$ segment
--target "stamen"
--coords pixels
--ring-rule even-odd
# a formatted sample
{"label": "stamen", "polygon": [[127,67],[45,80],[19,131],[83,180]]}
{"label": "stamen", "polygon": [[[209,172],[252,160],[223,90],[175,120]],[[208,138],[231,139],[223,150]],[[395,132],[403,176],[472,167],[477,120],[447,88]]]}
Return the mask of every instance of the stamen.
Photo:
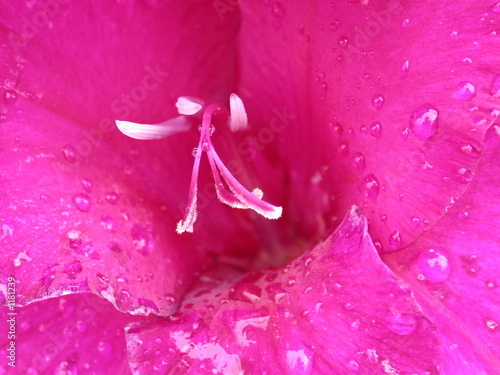
{"label": "stamen", "polygon": [[242,100],[236,94],[232,93],[230,96],[230,111],[229,126],[232,131],[235,132],[246,129],[248,125],[248,119],[246,111]]}
{"label": "stamen", "polygon": [[[215,104],[211,104],[205,110],[200,131],[200,140],[195,155],[195,162],[193,166],[188,204],[184,218],[177,224],[177,231],[179,234],[185,232],[193,232],[193,225],[196,220],[197,182],[200,162],[202,152],[207,152],[210,166],[214,177],[217,196],[221,202],[234,208],[251,209],[269,219],[278,219],[282,213],[282,208],[270,204],[262,200],[263,192],[257,188],[250,192],[237,181],[224,164],[216,152],[210,138],[212,132],[213,126],[211,122],[213,114],[218,111],[223,109]],[[247,123],[245,111],[241,99],[234,94],[231,103],[236,102],[237,110],[234,109],[235,104],[231,104],[231,114],[235,113],[237,115],[243,113],[245,117],[240,116],[239,125]],[[222,180],[221,175],[229,189],[228,190]]]}
{"label": "stamen", "polygon": [[197,113],[202,109],[203,105],[203,101],[197,98],[191,97],[179,97],[175,105],[176,105],[179,114],[184,115],[193,115]]}
{"label": "stamen", "polygon": [[140,140],[152,140],[161,139],[177,133],[187,131],[191,126],[191,125],[185,116],[179,116],[157,124],[142,124],[125,121],[116,120],[115,123],[119,130],[124,134],[132,138]]}

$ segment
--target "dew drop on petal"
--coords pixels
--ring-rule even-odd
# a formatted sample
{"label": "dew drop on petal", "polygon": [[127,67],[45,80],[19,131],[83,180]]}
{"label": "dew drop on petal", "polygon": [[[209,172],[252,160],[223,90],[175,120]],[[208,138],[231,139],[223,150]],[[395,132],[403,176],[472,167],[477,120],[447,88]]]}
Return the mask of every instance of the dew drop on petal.
{"label": "dew drop on petal", "polygon": [[437,128],[438,122],[438,110],[433,106],[429,104],[424,104],[416,109],[411,116],[409,122],[409,127],[413,134],[418,137],[424,139],[431,138],[435,133]]}
{"label": "dew drop on petal", "polygon": [[356,361],[352,360],[348,362],[347,366],[350,370],[355,371],[359,371],[360,366],[359,365]]}
{"label": "dew drop on petal", "polygon": [[107,357],[111,354],[112,348],[112,347],[108,342],[104,342],[102,341],[98,343],[97,348],[98,352],[102,355],[106,357]]}
{"label": "dew drop on petal", "polygon": [[113,192],[110,192],[105,195],[105,199],[108,203],[112,204],[116,204],[118,201],[118,197],[117,193]]}
{"label": "dew drop on petal", "polygon": [[411,223],[413,227],[418,227],[420,224],[420,219],[416,217],[414,217],[411,219]]}
{"label": "dew drop on petal", "polygon": [[373,122],[369,127],[369,131],[370,135],[376,138],[380,138],[381,134],[381,123],[379,122]]}
{"label": "dew drop on petal", "polygon": [[65,159],[68,163],[75,163],[77,159],[76,158],[76,152],[72,145],[65,145],[62,149],[63,155]]}
{"label": "dew drop on petal", "polygon": [[7,90],[6,90],[4,95],[5,103],[6,104],[8,105],[13,104],[17,101],[17,94],[15,91]]}
{"label": "dew drop on petal", "polygon": [[466,220],[468,218],[469,214],[467,211],[460,211],[457,215],[458,219],[461,220]]}
{"label": "dew drop on petal", "polygon": [[360,190],[363,194],[366,197],[374,199],[378,197],[380,189],[380,186],[378,180],[373,174],[370,174],[363,178],[360,184]]}
{"label": "dew drop on petal", "polygon": [[408,60],[404,60],[402,64],[400,73],[402,78],[406,78],[408,75],[408,73],[410,65],[410,61]]}
{"label": "dew drop on petal", "polygon": [[81,181],[83,189],[88,193],[90,193],[92,190],[92,182],[90,180],[86,179],[82,179]]}
{"label": "dew drop on petal", "polygon": [[389,244],[392,249],[397,250],[401,249],[402,245],[402,242],[400,232],[396,230],[389,236],[389,241],[388,239]]}
{"label": "dew drop on petal", "polygon": [[375,109],[380,109],[383,107],[384,103],[384,97],[381,95],[377,95],[373,96],[371,101],[372,105]]}
{"label": "dew drop on petal", "polygon": [[349,41],[347,37],[343,36],[341,36],[338,41],[338,46],[343,49],[347,48],[348,44]]}
{"label": "dew drop on petal", "polygon": [[491,331],[494,331],[498,328],[499,324],[495,320],[491,319],[485,319],[484,323],[485,323],[486,328]]}
{"label": "dew drop on petal", "polygon": [[286,15],[286,11],[285,7],[282,2],[278,1],[276,1],[273,6],[272,10],[274,15],[280,18],[284,17]]}
{"label": "dew drop on petal", "polygon": [[490,91],[490,94],[495,97],[500,97],[500,75],[496,75],[493,80],[492,83]]}
{"label": "dew drop on petal", "polygon": [[87,212],[90,210],[91,206],[91,199],[89,195],[85,193],[79,193],[74,195],[72,199],[74,204],[77,209],[83,212]]}
{"label": "dew drop on petal", "polygon": [[116,232],[117,228],[117,223],[115,219],[113,217],[109,216],[102,216],[101,219],[101,224],[104,229],[108,232],[112,233]]}
{"label": "dew drop on petal", "polygon": [[198,153],[198,148],[196,147],[192,149],[192,153],[191,151],[193,157],[196,157],[197,151]]}
{"label": "dew drop on petal", "polygon": [[496,3],[495,3],[492,8],[492,11],[495,13],[500,13],[500,2]]}
{"label": "dew drop on petal", "polygon": [[387,325],[390,330],[395,333],[401,335],[406,335],[410,334],[414,332],[417,326],[417,320],[415,315],[411,314],[397,313],[392,313],[387,319]]}
{"label": "dew drop on petal", "polygon": [[350,329],[353,331],[358,331],[360,326],[360,321],[358,320],[353,321],[350,325]]}
{"label": "dew drop on petal", "polygon": [[454,94],[455,98],[462,100],[467,101],[475,97],[476,95],[476,91],[475,87],[472,83],[464,81],[459,83],[455,89],[455,90]]}
{"label": "dew drop on petal", "polygon": [[421,271],[424,276],[428,280],[432,282],[437,283],[443,282],[447,280],[450,274],[451,270],[448,255],[444,250],[439,250],[431,248],[430,249],[426,249],[421,252],[418,258],[418,264]]}
{"label": "dew drop on petal", "polygon": [[364,155],[362,153],[358,152],[357,152],[353,154],[353,163],[356,168],[358,171],[362,171],[366,168],[366,164]]}
{"label": "dew drop on petal", "polygon": [[402,131],[401,135],[401,139],[404,141],[406,141],[408,138],[409,134],[409,130],[410,129],[406,128]]}

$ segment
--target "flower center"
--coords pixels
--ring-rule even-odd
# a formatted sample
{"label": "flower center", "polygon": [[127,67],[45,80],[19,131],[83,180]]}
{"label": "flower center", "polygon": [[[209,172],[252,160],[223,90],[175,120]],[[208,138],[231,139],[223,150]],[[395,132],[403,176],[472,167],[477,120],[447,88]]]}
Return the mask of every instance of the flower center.
{"label": "flower center", "polygon": [[[219,157],[211,140],[211,136],[215,128],[212,123],[212,118],[216,112],[229,113],[228,124],[232,131],[239,131],[248,127],[247,115],[242,100],[235,94],[230,95],[230,110],[218,104],[210,104],[205,108],[202,118],[202,122],[199,128],[200,136],[198,146],[194,151],[195,160],[193,165],[187,206],[184,217],[177,225],[177,232],[180,234],[184,232],[193,232],[197,214],[196,208],[197,204],[199,166],[203,152],[206,152],[214,179],[216,192],[219,200],[233,208],[246,209],[251,209],[268,219],[278,219],[282,213],[282,208],[270,204],[262,200],[263,193],[260,189],[256,188],[251,192],[238,182]],[[116,120],[116,124],[120,131],[133,138],[144,140],[153,139],[159,139],[189,129],[188,122],[185,116],[195,115],[202,110],[202,102],[194,98],[180,97],[176,104],[180,116],[155,125],[140,124]]]}

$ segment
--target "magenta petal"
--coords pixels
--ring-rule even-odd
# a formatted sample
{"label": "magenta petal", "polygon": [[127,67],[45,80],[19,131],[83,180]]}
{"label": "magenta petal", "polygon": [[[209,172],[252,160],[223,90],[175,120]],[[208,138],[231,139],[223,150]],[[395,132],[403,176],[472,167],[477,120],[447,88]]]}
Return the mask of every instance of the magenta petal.
{"label": "magenta petal", "polygon": [[[175,100],[186,92],[203,98],[228,97],[233,80],[234,39],[238,20],[238,11],[226,16],[222,23],[211,1],[181,4],[135,1],[119,2],[103,1],[98,3],[56,3],[55,13],[47,22],[43,21],[45,3],[7,3],[0,5],[3,27],[0,32],[0,42],[2,70],[0,74],[0,181],[2,192],[0,196],[0,284],[13,274],[19,282],[18,304],[24,305],[34,300],[63,294],[90,291],[106,298],[122,311],[144,314],[152,313],[167,315],[173,312],[180,297],[212,253],[233,252],[256,248],[254,234],[237,233],[240,222],[218,206],[210,209],[218,219],[207,217],[200,219],[200,230],[196,238],[180,238],[175,232],[175,224],[182,215],[192,162],[191,152],[197,134],[184,133],[175,135],[175,139],[147,142],[129,140],[115,128],[114,119],[153,123],[176,116]],[[200,189],[200,210],[209,207],[211,192]],[[221,227],[226,228],[214,243],[212,233]],[[33,30],[30,22],[42,22]],[[222,27],[207,27],[215,22]],[[226,74],[213,75],[222,69]]]}
{"label": "magenta petal", "polygon": [[[72,374],[130,374],[123,330],[126,324],[138,319],[119,312],[107,301],[93,295],[84,293],[76,295],[60,297],[34,303],[26,307],[14,309],[17,315],[7,315],[12,311],[5,307],[0,308],[4,319],[15,319],[15,339],[8,339],[7,333],[11,325],[3,321],[0,325],[0,374]],[[15,341],[15,368],[7,365],[10,359],[6,356],[10,355],[11,341]]]}
{"label": "magenta petal", "polygon": [[[315,1],[264,2],[266,1],[242,1],[241,66],[239,91],[246,99],[248,114],[256,126],[250,128],[267,160],[278,165],[284,160],[290,170],[283,194],[289,194],[289,202],[284,208],[284,219],[297,227],[297,232],[306,235],[337,222],[340,214],[352,204],[362,207],[370,221],[370,231],[382,252],[398,250],[410,244],[445,213],[453,198],[464,193],[476,171],[485,131],[497,117],[500,106],[495,87],[500,46],[491,25],[500,21],[500,14],[492,11],[493,3],[484,2],[473,6],[468,2],[348,1],[338,3]],[[282,124],[270,144],[262,142],[276,123]],[[288,117],[275,115],[285,107]]]}
{"label": "magenta petal", "polygon": [[500,215],[500,186],[497,179],[500,174],[500,138],[497,132],[498,126],[493,126],[486,135],[483,152],[476,174],[468,189],[445,215],[421,237],[419,241],[400,253],[388,254],[383,258],[405,281],[409,283],[425,313],[435,324],[443,338],[443,347],[446,353],[443,374],[489,374],[497,373],[500,366],[498,351],[500,344],[500,294],[498,264],[500,257]]}
{"label": "magenta petal", "polygon": [[126,336],[132,370],[138,373],[149,373],[155,367],[162,372],[194,374],[229,373],[270,374],[343,374],[358,373],[438,374],[440,355],[439,343],[433,325],[423,316],[410,291],[381,261],[366,231],[366,219],[353,208],[335,233],[317,246],[282,268],[263,272],[259,271],[240,276],[234,271],[221,269],[209,271],[190,292],[175,315],[158,323],[129,325]]}

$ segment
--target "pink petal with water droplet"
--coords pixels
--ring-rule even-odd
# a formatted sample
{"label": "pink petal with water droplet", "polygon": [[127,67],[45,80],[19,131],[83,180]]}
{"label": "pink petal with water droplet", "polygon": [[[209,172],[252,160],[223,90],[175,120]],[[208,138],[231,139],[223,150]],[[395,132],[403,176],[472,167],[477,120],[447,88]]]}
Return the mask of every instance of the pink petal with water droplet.
{"label": "pink petal with water droplet", "polygon": [[[3,317],[15,317],[15,339],[9,340],[8,335],[9,324],[1,323],[0,328],[0,351],[2,358],[0,369],[7,371],[3,374],[61,374],[110,373],[124,375],[131,374],[128,362],[123,327],[127,324],[141,319],[117,311],[108,301],[87,293],[77,295],[60,297],[34,303],[26,307],[14,309],[17,315],[8,315],[9,309],[5,307],[0,308]],[[15,341],[15,368],[7,366],[6,352],[10,347],[11,341]]]}
{"label": "pink petal with water droplet", "polygon": [[[500,254],[499,216],[500,204],[496,197],[500,196],[500,188],[498,184],[500,149],[500,139],[492,127],[487,134],[482,157],[475,177],[472,181],[469,188],[438,222],[431,226],[418,242],[401,252],[386,255],[384,259],[412,288],[425,313],[436,325],[443,339],[443,347],[446,353],[442,372],[448,374],[471,373],[495,373],[500,365],[494,349],[500,345],[500,314],[498,308],[500,301],[500,280],[498,272],[498,261]],[[460,214],[464,212],[468,213],[466,221]]]}
{"label": "pink petal with water droplet", "polygon": [[360,373],[384,373],[388,368],[401,374],[423,372],[437,375],[440,356],[439,342],[432,324],[423,316],[410,291],[381,261],[366,231],[366,220],[355,207],[349,213],[337,231],[320,244],[278,270],[251,273],[244,275],[233,269],[221,266],[208,270],[188,294],[180,310],[169,319],[158,323],[129,325],[126,336],[132,370],[142,374],[157,368],[164,372],[195,374],[203,373],[302,374],[350,373],[354,369],[359,369]]}

